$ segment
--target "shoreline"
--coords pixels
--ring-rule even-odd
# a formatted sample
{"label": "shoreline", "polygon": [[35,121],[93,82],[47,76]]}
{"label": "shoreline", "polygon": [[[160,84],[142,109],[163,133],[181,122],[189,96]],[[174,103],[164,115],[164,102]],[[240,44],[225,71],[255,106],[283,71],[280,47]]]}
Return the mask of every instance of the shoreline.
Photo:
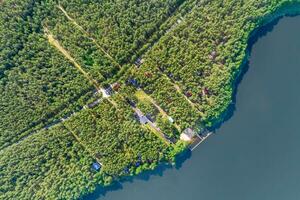
{"label": "shoreline", "polygon": [[229,120],[233,115],[236,109],[235,107],[236,101],[236,95],[238,91],[238,87],[242,80],[244,76],[247,72],[249,67],[249,59],[251,55],[252,48],[259,38],[264,37],[267,33],[271,32],[280,19],[284,17],[292,17],[300,15],[300,1],[295,1],[294,3],[290,2],[285,4],[288,5],[283,5],[271,14],[269,14],[263,18],[259,21],[257,27],[252,30],[248,35],[247,40],[247,47],[245,51],[245,55],[238,69],[233,76],[235,77],[233,81],[231,86],[233,90],[232,101],[224,112],[219,116],[221,117],[212,122],[212,126],[207,128],[210,132],[214,132],[222,126],[222,124]]}
{"label": "shoreline", "polygon": [[282,17],[291,17],[295,16],[300,15],[300,1],[284,3],[288,5],[282,5],[275,11],[267,15],[263,18],[257,23],[257,27],[248,34],[247,43],[247,47],[245,51],[245,56],[237,70],[234,75],[234,79],[232,84],[233,92],[232,98],[232,102],[224,112],[222,113],[220,118],[216,120],[210,128],[207,128],[209,131],[208,135],[199,142],[190,150],[189,146],[194,144],[194,142],[187,146],[185,150],[177,155],[176,156],[176,164],[174,165],[165,162],[159,163],[157,167],[153,170],[146,170],[139,174],[134,176],[119,177],[119,179],[114,181],[110,186],[104,186],[98,185],[95,190],[91,193],[83,196],[79,199],[100,198],[108,192],[115,191],[121,189],[124,182],[132,182],[136,179],[141,179],[146,181],[152,177],[150,176],[156,175],[163,176],[164,171],[168,169],[173,168],[179,169],[184,162],[191,157],[192,151],[209,138],[218,129],[228,120],[233,116],[235,110],[236,100],[236,95],[238,91],[238,87],[244,76],[247,72],[249,67],[249,57],[251,56],[252,46],[256,43],[258,39],[264,36],[268,33],[273,30],[274,27]]}

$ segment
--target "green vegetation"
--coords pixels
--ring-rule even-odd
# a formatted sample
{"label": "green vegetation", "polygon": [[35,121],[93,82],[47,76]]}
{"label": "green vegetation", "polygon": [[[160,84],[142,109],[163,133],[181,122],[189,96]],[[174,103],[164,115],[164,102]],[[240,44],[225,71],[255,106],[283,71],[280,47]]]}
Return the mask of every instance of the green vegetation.
{"label": "green vegetation", "polygon": [[[105,186],[125,176],[135,175],[145,170],[154,169],[159,163],[174,163],[178,154],[186,149],[188,144],[179,140],[180,135],[186,128],[201,129],[210,127],[221,121],[228,107],[231,103],[236,80],[247,57],[247,43],[252,32],[270,20],[291,11],[300,11],[300,7],[297,0],[250,0],[246,1],[214,0],[207,1],[187,0],[152,0],[148,1],[132,0],[125,1],[65,0],[21,0],[0,0],[0,182],[0,199],[75,199],[94,190],[98,184]],[[93,170],[91,165],[96,162],[101,164],[101,170]],[[108,88],[112,87],[110,95],[96,90]]]}
{"label": "green vegetation", "polygon": [[[207,1],[204,6],[195,6],[193,10],[173,31],[161,38],[160,42],[145,56],[147,63],[143,66],[142,70],[155,74],[153,79],[149,81],[143,76],[140,80],[150,92],[155,92],[156,87],[153,83],[161,84],[163,78],[160,76],[158,70],[181,88],[182,92],[194,103],[196,107],[202,114],[202,121],[209,126],[213,125],[217,120],[222,120],[221,116],[225,112],[232,100],[234,81],[238,74],[246,56],[247,43],[250,35],[257,27],[259,27],[267,16],[272,13],[276,13],[277,9],[287,7],[292,1],[277,0],[263,1]],[[160,94],[154,94],[158,99]],[[160,78],[155,78],[157,74]]]}
{"label": "green vegetation", "polygon": [[159,31],[159,26],[185,1],[181,0],[167,0],[163,1],[155,0],[143,1],[135,0],[125,1],[117,0],[113,2],[106,0],[101,2],[88,0],[83,2],[79,0],[67,0],[59,2],[62,5],[72,18],[76,18],[77,22],[98,41],[101,46],[119,62],[123,64],[129,61],[136,53],[147,41],[155,32]]}
{"label": "green vegetation", "polygon": [[0,154],[0,164],[1,168],[0,175],[0,199],[72,199],[77,197],[81,194],[94,190],[96,183],[104,183],[100,174],[95,174],[91,169],[90,164],[94,160],[87,153],[62,126],[60,126],[49,131],[43,131],[23,141],[17,145],[13,145]]}

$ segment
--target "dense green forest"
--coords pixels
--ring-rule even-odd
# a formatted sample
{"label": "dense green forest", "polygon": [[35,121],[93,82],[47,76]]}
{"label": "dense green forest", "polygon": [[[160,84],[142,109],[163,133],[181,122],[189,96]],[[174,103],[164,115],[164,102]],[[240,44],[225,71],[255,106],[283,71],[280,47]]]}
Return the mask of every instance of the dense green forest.
{"label": "dense green forest", "polygon": [[[105,186],[122,177],[136,175],[145,170],[151,170],[161,163],[175,163],[177,154],[185,150],[188,145],[178,139],[180,135],[187,127],[199,131],[209,128],[222,121],[227,109],[232,102],[236,79],[240,73],[249,53],[247,49],[249,37],[258,28],[271,20],[291,12],[295,13],[300,11],[300,5],[297,0],[152,0],[109,0],[60,0],[2,0],[0,4],[0,193],[0,199],[76,199],[85,194],[92,192],[98,184]],[[91,165],[96,162],[101,164],[101,170],[94,170]],[[106,98],[101,91],[109,87],[110,94]],[[149,121],[143,124],[139,115],[145,115]]]}
{"label": "dense green forest", "polygon": [[10,147],[0,154],[1,171],[0,172],[0,199],[70,199],[78,197],[81,194],[93,190],[96,183],[101,183],[104,181],[99,174],[93,173],[90,169],[90,164],[94,159],[80,146],[64,127],[60,126],[48,131],[44,131],[29,138],[16,145]]}
{"label": "dense green forest", "polygon": [[[24,137],[34,130],[45,126],[74,111],[78,110],[84,105],[84,101],[92,96],[93,88],[75,68],[73,63],[71,63],[49,44],[44,33],[45,26],[49,26],[48,28],[61,44],[82,67],[84,69],[101,84],[101,82],[111,78],[121,68],[117,64],[110,59],[83,33],[69,21],[66,18],[61,10],[56,7],[60,4],[55,1],[26,1],[19,3],[12,1],[5,1],[1,7],[1,34],[1,54],[0,72],[1,76],[0,83],[0,91],[2,95],[0,102],[2,120],[0,122],[0,149],[7,146]],[[151,11],[151,8],[157,10],[166,8],[161,6],[170,5],[171,8],[175,5],[171,2],[167,2],[159,6],[152,6],[148,9],[148,5],[142,4],[137,8]],[[123,11],[124,18],[129,11],[124,8]],[[156,14],[163,15],[166,11],[162,10]],[[155,27],[155,20],[150,22]],[[156,23],[161,23],[158,17]],[[85,5],[78,4],[78,8]],[[130,6],[126,9],[133,9]],[[147,22],[142,22],[147,26]],[[118,1],[114,4],[119,5]],[[12,9],[14,13],[10,12]]]}

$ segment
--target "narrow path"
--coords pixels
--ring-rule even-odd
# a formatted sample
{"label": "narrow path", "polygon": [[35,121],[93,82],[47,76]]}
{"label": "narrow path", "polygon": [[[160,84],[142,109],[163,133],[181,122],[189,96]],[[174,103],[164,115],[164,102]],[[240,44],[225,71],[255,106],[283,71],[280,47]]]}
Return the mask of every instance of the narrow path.
{"label": "narrow path", "polygon": [[[170,15],[167,19],[165,19],[163,23],[161,23],[158,29],[159,30],[163,30],[164,32],[163,34],[159,36],[160,37],[151,42],[151,45],[150,45],[137,57],[141,58],[151,50],[161,39],[163,37],[167,34],[173,30],[180,24],[185,20],[185,16],[186,16],[191,13],[194,8],[194,7],[198,6],[197,3],[198,1],[193,0],[190,2],[188,2],[188,0],[179,5]],[[193,5],[191,9],[186,13],[183,15],[178,11],[184,4],[188,4],[186,3],[194,3],[197,5]],[[163,27],[172,17],[177,18],[177,21],[166,30],[160,28]],[[140,48],[141,50],[144,46],[143,44],[142,48]],[[202,3],[201,1],[200,3]]]}
{"label": "narrow path", "polygon": [[80,138],[71,128],[66,125],[66,123],[62,123],[64,128],[68,130],[72,135],[74,138],[82,147],[83,148],[90,154],[90,156],[94,158],[97,162],[103,166],[103,164],[101,162],[91,150],[84,144],[83,143]]}
{"label": "narrow path", "polygon": [[76,20],[71,17],[64,8],[60,5],[56,6],[61,10],[68,20],[72,22],[80,31],[84,33],[84,35],[94,43],[108,58],[115,64],[120,68],[122,67],[106,50],[102,48],[96,40],[92,37],[90,35],[82,26],[78,24]]}
{"label": "narrow path", "polygon": [[196,104],[191,101],[183,92],[179,85],[177,84],[165,74],[157,67],[157,69],[161,72],[163,76],[167,78],[172,84],[174,88],[175,88],[177,92],[181,94],[192,107],[193,108],[197,110],[199,111],[197,112],[201,113],[199,114],[203,116],[204,115],[202,111],[200,110],[199,109]]}
{"label": "narrow path", "polygon": [[62,53],[65,57],[66,58],[73,63],[73,64],[85,77],[97,90],[100,90],[100,87],[96,80],[95,80],[89,76],[89,74],[85,71],[84,70],[75,60],[64,47],[60,44],[58,40],[56,40],[52,34],[48,29],[47,27],[44,27],[45,33],[47,37],[50,44],[52,45]]}
{"label": "narrow path", "polygon": [[[16,142],[0,150],[0,153],[4,151],[8,148],[19,144],[23,141],[32,136],[33,135],[37,134],[41,131],[44,131],[55,127],[61,124],[65,121],[67,120],[78,113],[79,113],[83,110],[87,109],[88,108],[90,104],[86,104],[88,105],[83,106],[79,111],[75,112],[70,115],[60,119],[61,120],[58,120],[53,123],[51,123],[38,130],[33,131],[29,134],[22,138]],[[92,103],[91,104],[96,104],[100,103],[102,99],[98,99]]]}
{"label": "narrow path", "polygon": [[[172,117],[168,115],[156,102],[152,97],[145,93],[145,91],[141,89],[139,89],[137,90],[143,93],[142,95],[149,101],[149,102],[156,107],[163,117],[170,118]],[[174,124],[175,128],[180,132],[181,128],[175,123]]]}
{"label": "narrow path", "polygon": [[171,82],[173,86],[176,90],[177,92],[181,94],[192,107],[193,108],[197,110],[202,117],[204,115],[202,111],[198,108],[196,104],[191,101],[183,92],[179,85],[171,79],[165,74],[157,67],[157,68],[162,74],[164,76]]}
{"label": "narrow path", "polygon": [[127,101],[124,97],[125,96],[121,95],[120,96],[123,100],[123,101],[127,103],[130,107],[139,117],[143,116],[146,117],[147,123],[153,130],[154,131],[159,134],[157,135],[162,138],[168,145],[173,142],[169,140],[157,125],[148,119],[146,116],[140,109],[129,103]]}
{"label": "narrow path", "polygon": [[[60,5],[56,6],[62,11],[67,18],[69,20],[84,33],[87,37],[93,41],[98,48],[102,51],[116,64],[121,68],[121,65],[108,53],[100,46],[94,38],[90,37],[90,34],[71,17],[64,8]],[[184,97],[193,108],[198,110],[199,111],[200,111],[194,103],[185,96],[179,86],[175,83],[167,76],[163,73],[172,83],[177,91],[183,95]],[[176,28],[182,21],[178,22],[177,20],[176,24],[175,24],[168,29],[162,37],[168,33],[172,30]],[[167,116],[168,116],[167,113],[164,112],[163,109],[154,102],[154,105],[163,113]],[[186,14],[186,15],[190,13],[191,13],[194,8],[194,7]],[[177,125],[175,125],[178,130],[180,130],[179,126]],[[147,53],[151,48],[149,48],[143,55]],[[153,46],[158,42],[156,42],[151,46]],[[169,19],[174,16],[171,16],[167,19]],[[113,101],[112,103],[115,105],[115,104]],[[182,17],[181,20],[184,20]],[[201,114],[203,113],[201,112],[200,112]]]}
{"label": "narrow path", "polygon": [[[72,62],[77,69],[82,73],[97,90],[97,91],[101,91],[102,88],[99,86],[98,82],[89,76],[75,60],[60,44],[53,36],[45,26],[44,28],[45,32],[49,41],[49,43],[56,47],[68,60]],[[122,67],[110,54],[101,47],[95,39],[91,37],[89,33],[72,18],[61,5],[56,6],[61,10],[68,20],[69,20],[89,39],[114,63],[120,68]],[[20,143],[24,140],[41,131],[45,129],[52,128],[60,124],[67,119],[74,115],[72,115],[64,119],[61,119],[60,121],[47,126],[39,130],[34,131],[25,137],[13,144],[0,150],[0,153],[4,151],[5,149]],[[178,22],[172,26],[160,37],[140,56],[143,57],[162,37],[171,31],[176,28],[179,23]],[[151,122],[153,128],[159,132],[162,137],[166,142],[171,143],[165,136],[157,126]],[[166,112],[149,96],[153,101],[152,103],[157,107],[162,114],[168,116]],[[173,83],[176,90],[182,93],[180,87],[171,80],[169,80]],[[107,99],[113,106],[117,107],[117,103],[107,97]],[[196,105],[193,103],[183,94],[184,96],[193,107]],[[175,13],[165,20],[165,22],[172,17],[176,16]],[[0,4],[4,2],[0,0]],[[190,13],[194,9],[191,9]],[[197,144],[196,148],[200,144]],[[166,76],[168,79],[170,77]],[[101,163],[98,160],[97,162]],[[79,112],[82,110],[78,111]]]}
{"label": "narrow path", "polygon": [[[58,40],[56,40],[52,34],[48,29],[47,27],[44,27],[45,33],[47,37],[50,44],[52,45],[62,53],[69,61],[73,63],[73,64],[84,76],[96,89],[96,90],[101,92],[105,97],[105,90],[102,88],[100,86],[96,80],[89,76],[89,75],[76,61],[64,47],[62,47]],[[117,103],[112,100],[108,98],[110,97],[106,97],[111,104],[116,107],[117,107]]]}

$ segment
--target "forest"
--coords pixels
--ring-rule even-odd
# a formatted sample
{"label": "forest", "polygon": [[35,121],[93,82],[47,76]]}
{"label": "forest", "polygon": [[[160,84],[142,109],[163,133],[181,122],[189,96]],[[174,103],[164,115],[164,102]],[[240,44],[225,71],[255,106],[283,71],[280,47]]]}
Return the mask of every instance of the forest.
{"label": "forest", "polygon": [[[300,12],[300,0],[150,0],[112,0],[67,0],[2,0],[0,4],[0,192],[0,199],[77,199],[93,191],[98,185],[107,186],[124,177],[136,175],[146,170],[152,170],[161,163],[176,163],[176,156],[187,149],[188,144],[180,140],[180,134],[187,128],[191,128],[198,132],[212,128],[218,123],[223,121],[228,108],[232,104],[237,78],[241,73],[249,55],[248,41],[257,28],[283,15]],[[93,170],[93,162],[102,165],[100,170]],[[142,123],[143,116],[147,121]]]}

